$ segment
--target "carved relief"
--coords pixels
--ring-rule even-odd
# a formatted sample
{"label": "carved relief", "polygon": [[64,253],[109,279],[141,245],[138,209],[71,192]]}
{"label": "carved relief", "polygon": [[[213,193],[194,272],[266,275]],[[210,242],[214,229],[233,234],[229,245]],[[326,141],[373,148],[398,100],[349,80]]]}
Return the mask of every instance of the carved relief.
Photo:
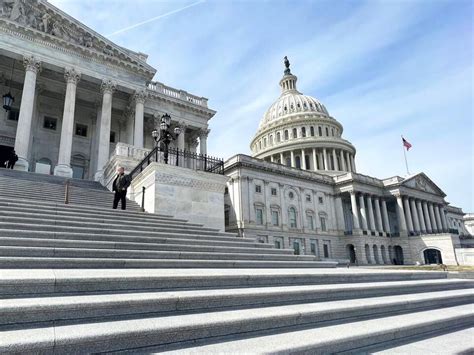
{"label": "carved relief", "polygon": [[422,177],[418,176],[415,180],[416,189],[417,188],[421,190],[426,191],[427,191],[427,186],[426,182]]}

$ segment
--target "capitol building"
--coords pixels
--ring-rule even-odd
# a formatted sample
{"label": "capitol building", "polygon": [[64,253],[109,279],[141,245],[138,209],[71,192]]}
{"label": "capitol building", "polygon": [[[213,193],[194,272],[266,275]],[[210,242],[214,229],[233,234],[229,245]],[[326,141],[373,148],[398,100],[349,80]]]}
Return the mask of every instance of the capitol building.
{"label": "capitol building", "polygon": [[474,254],[461,247],[460,236],[468,235],[463,218],[464,214],[460,208],[451,205],[445,200],[446,194],[424,173],[403,177],[397,176],[381,179],[365,175],[357,171],[355,163],[356,148],[348,141],[343,138],[343,126],[329,113],[327,108],[317,99],[303,94],[297,90],[297,77],[291,73],[289,60],[285,57],[286,68],[280,82],[281,94],[263,115],[257,131],[250,144],[252,156],[236,155],[226,161],[225,172],[230,178],[226,192],[225,205],[226,229],[263,242],[274,243],[277,248],[293,248],[296,254],[314,255],[320,259],[348,260],[352,263],[369,264],[445,263],[452,264],[474,262]]}
{"label": "capitol building", "polygon": [[[169,147],[191,154],[197,165],[185,160],[173,167],[156,169],[153,182],[166,184],[146,201],[140,190],[146,179],[137,182],[129,197],[138,202],[145,200],[143,208],[149,212],[168,214],[235,233],[241,236],[273,244],[276,248],[293,249],[295,254],[315,255],[315,259],[368,264],[444,263],[449,264],[474,263],[474,253],[463,247],[462,236],[468,234],[463,222],[464,212],[447,201],[445,192],[423,173],[403,177],[395,176],[384,179],[367,176],[358,171],[355,163],[356,147],[343,138],[343,126],[320,101],[297,91],[297,76],[291,72],[289,60],[285,61],[284,74],[280,82],[281,94],[263,115],[258,129],[250,144],[252,156],[238,154],[226,160],[222,176],[192,174],[190,168],[205,170],[210,119],[217,113],[208,106],[208,99],[153,80],[157,70],[147,63],[148,55],[121,47],[45,1],[0,1],[0,89],[8,108],[0,116],[0,164],[6,161],[14,149],[19,158],[15,169],[76,179],[97,180],[109,187],[118,163],[130,172],[154,147],[155,143],[151,134],[161,116],[171,115],[170,129],[179,128],[180,135]],[[168,195],[172,183],[175,195]],[[188,170],[182,173],[183,163]]]}

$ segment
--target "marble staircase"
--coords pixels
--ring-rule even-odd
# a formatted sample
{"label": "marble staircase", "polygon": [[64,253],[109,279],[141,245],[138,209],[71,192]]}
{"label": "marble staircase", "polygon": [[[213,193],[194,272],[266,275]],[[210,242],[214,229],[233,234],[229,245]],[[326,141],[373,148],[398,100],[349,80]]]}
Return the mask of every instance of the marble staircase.
{"label": "marble staircase", "polygon": [[[292,251],[208,228],[169,216],[148,214],[132,210],[110,210],[111,193],[92,183],[73,182],[71,186],[81,193],[66,206],[63,202],[64,181],[54,177],[38,177],[34,174],[9,172],[3,175],[0,169],[0,313],[0,353],[39,353],[43,354],[108,353],[242,354],[295,353],[321,354],[334,353],[367,353],[373,350],[388,351],[436,334],[439,343],[454,329],[461,331],[474,325],[474,280],[447,278],[447,273],[367,268],[336,268],[334,263],[314,260],[312,256],[294,255]],[[473,345],[467,342],[455,348],[467,351]]]}

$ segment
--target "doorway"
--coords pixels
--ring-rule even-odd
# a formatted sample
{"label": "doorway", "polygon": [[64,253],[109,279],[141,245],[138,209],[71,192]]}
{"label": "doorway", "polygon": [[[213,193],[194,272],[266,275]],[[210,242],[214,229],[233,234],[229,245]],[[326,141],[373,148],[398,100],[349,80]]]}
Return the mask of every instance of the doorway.
{"label": "doorway", "polygon": [[402,265],[404,264],[404,260],[403,251],[402,247],[397,245],[398,246],[394,246],[393,250],[395,255],[394,256],[394,264],[397,265]]}
{"label": "doorway", "polygon": [[426,264],[441,264],[443,263],[442,260],[441,252],[439,250],[435,249],[427,249],[423,252],[425,263]]}
{"label": "doorway", "polygon": [[9,160],[11,154],[14,148],[9,146],[0,145],[0,167],[5,167],[5,163],[8,159]]}
{"label": "doorway", "polygon": [[349,255],[347,255],[349,259],[351,264],[355,264],[356,262],[356,256],[355,249],[354,245],[350,244],[349,243],[346,247],[347,253]]}

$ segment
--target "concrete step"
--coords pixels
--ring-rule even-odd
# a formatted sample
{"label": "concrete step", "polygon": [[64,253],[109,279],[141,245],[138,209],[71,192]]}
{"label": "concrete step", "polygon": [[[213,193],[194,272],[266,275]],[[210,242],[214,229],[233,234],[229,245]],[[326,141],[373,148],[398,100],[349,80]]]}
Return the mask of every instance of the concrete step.
{"label": "concrete step", "polygon": [[286,250],[284,249],[275,249],[272,245],[263,243],[258,243],[254,241],[242,240],[237,238],[226,240],[217,240],[211,236],[202,236],[191,234],[170,235],[166,233],[155,232],[150,236],[140,234],[131,236],[130,233],[124,234],[87,233],[77,232],[78,233],[59,231],[60,232],[42,231],[33,231],[29,229],[0,229],[0,237],[4,238],[41,239],[89,241],[95,241],[100,242],[104,241],[113,242],[152,243],[159,244],[172,244],[196,246],[211,246],[231,248],[236,247],[253,248],[262,250]]}
{"label": "concrete step", "polygon": [[[6,237],[2,237],[0,232],[0,246],[46,247],[59,248],[78,248],[132,250],[144,250],[192,252],[207,253],[241,253],[260,254],[293,255],[293,249],[284,249],[247,247],[216,246],[214,241],[210,241],[205,245],[190,245],[189,240],[181,240],[182,244],[146,243],[138,243],[110,241],[84,240],[78,240],[35,238],[37,236],[30,238]],[[176,242],[173,240],[168,243]]]}
{"label": "concrete step", "polygon": [[[464,305],[474,301],[474,290],[453,290],[449,291],[345,300],[260,308],[225,311],[192,314],[109,321],[102,322],[59,325],[49,327],[4,331],[0,335],[0,352],[8,351],[21,353],[30,352],[48,352],[52,351],[62,353],[81,352],[85,353],[107,351],[122,350],[147,346],[165,345],[169,347],[171,343],[189,342],[212,337],[235,335],[250,332],[276,330],[280,332],[289,327],[308,325],[314,326],[323,322],[334,321],[345,324],[351,318],[388,316],[399,311],[406,313],[436,308]],[[464,308],[465,313],[455,313],[456,320],[474,321],[474,309]],[[380,328],[375,327],[370,330],[372,335],[380,333]],[[345,334],[346,338],[351,337],[351,332]],[[352,347],[360,344],[353,342]],[[272,343],[265,343],[268,348]]]}
{"label": "concrete step", "polygon": [[423,293],[474,288],[474,282],[455,280],[429,280],[416,282],[412,281],[367,283],[335,285],[319,285],[249,288],[206,290],[130,293],[27,298],[18,298],[3,300],[0,304],[0,325],[36,322],[73,320],[138,315],[160,314],[165,315],[181,313],[212,311],[227,309],[258,307],[265,307],[278,305],[362,298],[415,293]]}
{"label": "concrete step", "polygon": [[175,235],[182,237],[185,235],[190,235],[197,238],[200,236],[212,237],[216,240],[227,241],[238,240],[242,242],[254,243],[254,240],[250,239],[237,238],[236,236],[230,237],[225,234],[208,230],[204,230],[199,228],[186,228],[182,226],[157,226],[156,228],[143,226],[137,226],[131,227],[124,225],[93,223],[87,223],[87,228],[79,222],[71,222],[52,219],[26,219],[23,221],[19,220],[15,222],[8,222],[3,219],[0,225],[3,230],[22,230],[37,231],[66,232],[106,234],[124,234],[136,236],[159,236],[165,233],[169,236]]}
{"label": "concrete step", "polygon": [[110,269],[85,269],[81,270],[69,269],[40,269],[36,269],[0,269],[0,297],[8,297],[48,295],[58,295],[74,293],[93,293],[125,291],[164,291],[194,289],[212,289],[258,287],[348,284],[407,281],[447,280],[446,272],[431,272],[400,270],[363,269],[355,268],[348,269],[336,268],[289,269],[283,266],[279,269],[252,268],[242,269],[184,269],[179,267],[175,269],[122,269],[118,270]]}
{"label": "concrete step", "polygon": [[[378,318],[361,320],[354,319],[350,322],[339,324],[329,323],[321,327],[314,327],[286,332],[281,332],[244,339],[221,338],[219,342],[208,344],[204,341],[200,344],[196,342],[175,346],[151,347],[138,349],[126,353],[152,353],[159,352],[166,355],[177,354],[218,354],[225,350],[225,354],[310,354],[318,355],[331,354],[366,354],[364,348],[371,345],[394,341],[417,335],[430,334],[435,331],[442,331],[447,332],[454,327],[474,325],[474,308],[468,304],[435,309],[421,310],[409,314],[387,315]],[[436,352],[436,348],[432,347],[430,352],[406,352],[402,354],[447,354]]]}
{"label": "concrete step", "polygon": [[274,254],[264,254],[263,250],[259,253],[238,253],[212,252],[204,253],[200,252],[178,251],[142,250],[126,249],[100,249],[69,247],[47,247],[43,246],[39,247],[26,246],[0,246],[0,257],[28,257],[51,258],[89,258],[96,259],[100,258],[113,259],[118,259],[122,258],[129,259],[186,260],[210,260],[229,261],[233,260],[242,261],[309,261],[307,262],[315,261],[315,257],[310,255]]}
{"label": "concrete step", "polygon": [[92,268],[96,269],[101,268],[313,268],[336,267],[338,263],[327,261],[304,261],[244,260],[198,260],[176,259],[142,259],[120,258],[98,258],[46,257],[30,257],[0,256],[0,268],[12,269],[17,268],[50,268],[57,269],[72,268],[83,269]]}

